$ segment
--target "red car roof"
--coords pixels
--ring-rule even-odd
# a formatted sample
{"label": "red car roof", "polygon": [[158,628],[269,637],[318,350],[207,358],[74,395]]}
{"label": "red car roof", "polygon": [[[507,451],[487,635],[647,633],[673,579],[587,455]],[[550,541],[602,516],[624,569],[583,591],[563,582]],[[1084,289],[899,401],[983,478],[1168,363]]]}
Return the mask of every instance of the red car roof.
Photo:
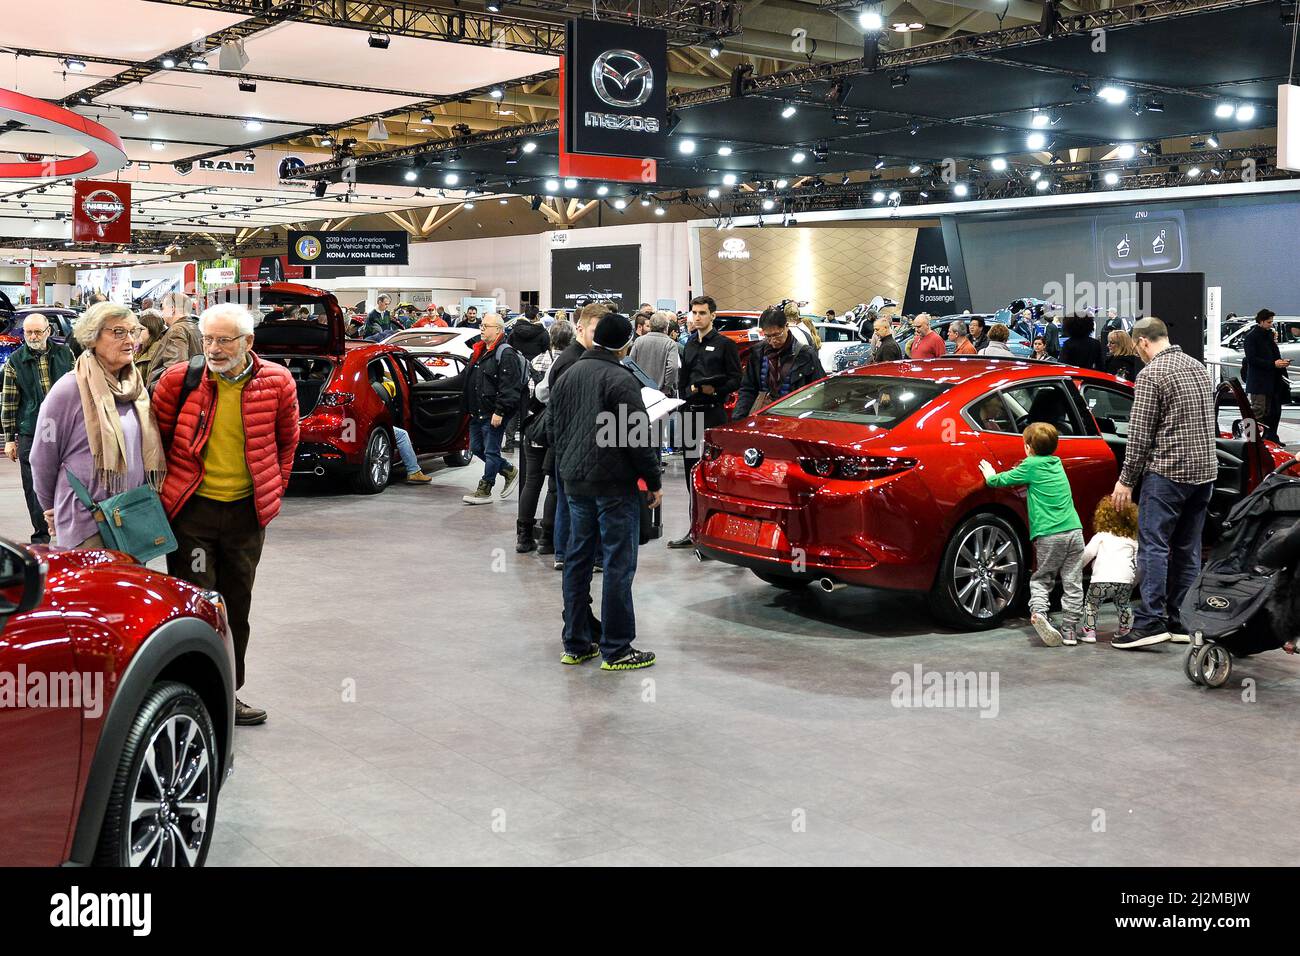
{"label": "red car roof", "polygon": [[860,366],[838,374],[883,375],[902,377],[917,377],[949,385],[961,385],[986,379],[1011,380],[1026,380],[1051,375],[1076,375],[1106,381],[1120,381],[1107,373],[1059,364],[1022,359],[976,356],[958,358],[950,357],[934,359],[905,360]]}

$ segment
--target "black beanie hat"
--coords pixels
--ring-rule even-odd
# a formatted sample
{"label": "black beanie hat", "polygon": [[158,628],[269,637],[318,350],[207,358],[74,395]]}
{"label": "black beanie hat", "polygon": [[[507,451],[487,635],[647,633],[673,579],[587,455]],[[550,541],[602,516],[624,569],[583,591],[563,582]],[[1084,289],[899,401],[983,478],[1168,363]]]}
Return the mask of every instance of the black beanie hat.
{"label": "black beanie hat", "polygon": [[607,350],[617,352],[632,343],[634,332],[631,322],[624,316],[616,312],[611,312],[601,317],[598,322],[593,336],[594,344]]}

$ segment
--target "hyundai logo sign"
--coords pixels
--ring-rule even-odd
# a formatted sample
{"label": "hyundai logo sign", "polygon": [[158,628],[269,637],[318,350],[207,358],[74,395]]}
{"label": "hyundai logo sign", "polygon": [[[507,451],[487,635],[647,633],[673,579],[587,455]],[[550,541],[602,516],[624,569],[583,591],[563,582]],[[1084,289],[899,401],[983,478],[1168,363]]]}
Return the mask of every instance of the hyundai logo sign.
{"label": "hyundai logo sign", "polygon": [[750,253],[747,248],[745,239],[738,237],[729,237],[723,241],[722,246],[718,253],[718,258],[726,260],[746,260],[750,258]]}

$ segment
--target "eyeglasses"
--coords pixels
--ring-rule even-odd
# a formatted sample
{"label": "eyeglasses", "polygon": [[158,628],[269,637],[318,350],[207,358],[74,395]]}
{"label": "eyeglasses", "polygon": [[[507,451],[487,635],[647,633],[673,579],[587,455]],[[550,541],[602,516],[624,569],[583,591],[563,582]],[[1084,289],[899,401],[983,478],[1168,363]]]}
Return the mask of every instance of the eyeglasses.
{"label": "eyeglasses", "polygon": [[226,336],[218,337],[203,335],[201,339],[203,346],[217,345],[223,348],[228,348],[238,342],[243,337],[239,336],[232,337]]}
{"label": "eyeglasses", "polygon": [[24,336],[31,338],[40,338],[49,334],[51,330],[48,326],[44,328],[36,330],[24,330]]}
{"label": "eyeglasses", "polygon": [[145,330],[143,326],[138,325],[133,327],[116,327],[106,330],[116,341],[122,341],[128,337],[133,338],[139,338]]}
{"label": "eyeglasses", "polygon": [[788,333],[784,327],[779,329],[761,330],[760,334],[765,338],[770,340],[784,337]]}

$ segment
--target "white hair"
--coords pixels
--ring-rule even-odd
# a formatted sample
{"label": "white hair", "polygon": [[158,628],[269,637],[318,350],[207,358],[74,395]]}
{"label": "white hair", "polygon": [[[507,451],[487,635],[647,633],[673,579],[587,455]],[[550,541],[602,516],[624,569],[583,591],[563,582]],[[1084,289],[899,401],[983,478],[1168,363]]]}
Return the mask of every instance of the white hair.
{"label": "white hair", "polygon": [[98,302],[89,307],[76,322],[73,331],[74,337],[83,348],[89,349],[93,347],[105,323],[110,320],[125,318],[135,319],[134,313],[124,305],[110,302]]}
{"label": "white hair", "polygon": [[211,306],[200,315],[199,326],[201,332],[205,332],[207,323],[213,319],[229,319],[235,322],[241,337],[254,334],[255,319],[252,314],[246,307],[234,302],[226,302]]}

